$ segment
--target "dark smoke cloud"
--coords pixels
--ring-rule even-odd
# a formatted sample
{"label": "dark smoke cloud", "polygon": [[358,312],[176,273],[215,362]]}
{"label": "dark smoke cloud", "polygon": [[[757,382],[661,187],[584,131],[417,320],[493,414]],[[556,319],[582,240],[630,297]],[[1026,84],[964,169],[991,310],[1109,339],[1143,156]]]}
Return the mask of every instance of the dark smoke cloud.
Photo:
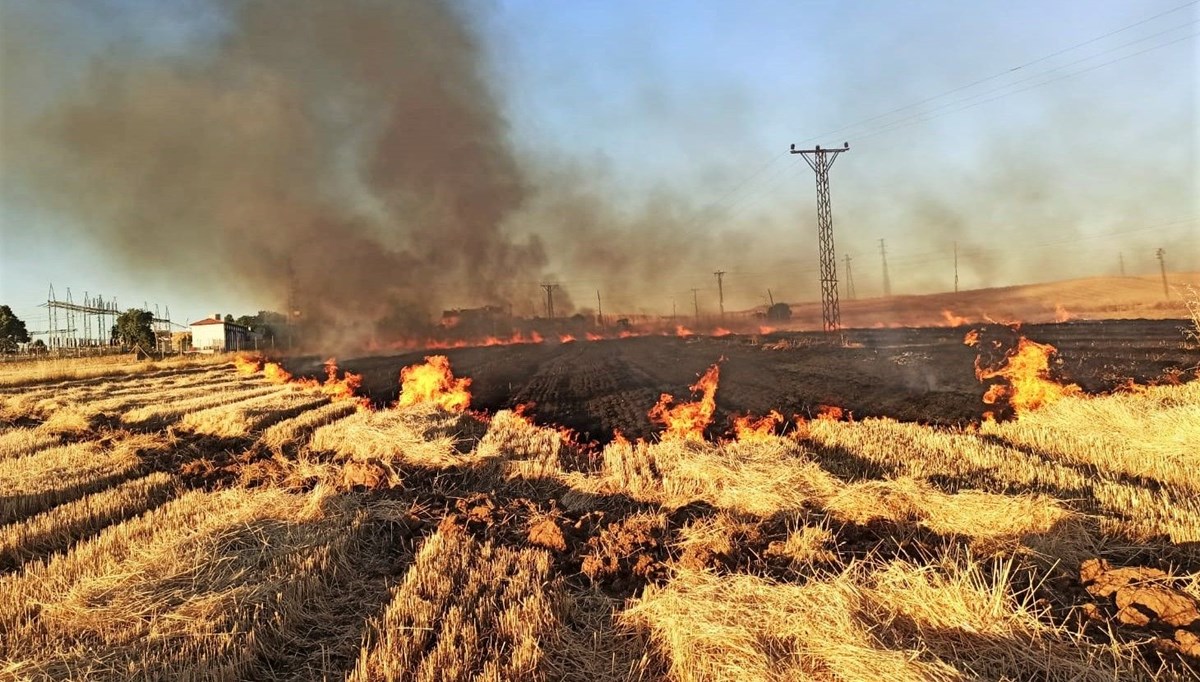
{"label": "dark smoke cloud", "polygon": [[[559,315],[590,311],[600,288],[606,313],[691,312],[693,286],[703,315],[716,313],[715,269],[724,268],[727,310],[778,301],[812,301],[818,294],[813,178],[803,163],[749,184],[750,200],[726,192],[789,142],[787,129],[763,125],[801,112],[756,109],[753,71],[720,78],[703,71],[682,85],[657,66],[657,31],[621,33],[610,64],[571,63],[598,57],[567,54],[548,77],[514,78],[514,88],[534,82],[555,111],[532,110],[532,117],[567,118],[583,138],[603,125],[617,130],[616,151],[647,147],[643,166],[561,157],[554,144],[537,137],[538,119],[516,143],[505,116],[504,69],[480,44],[478,6],[444,1],[189,0],[187,23],[207,27],[171,46],[154,45],[127,34],[103,49],[80,50],[94,59],[81,73],[71,42],[85,40],[102,12],[87,3],[29,3],[22,12],[4,11],[1,163],[6,199],[18,194],[42,209],[63,213],[98,248],[125,267],[162,272],[183,283],[283,308],[292,281],[299,307],[334,340],[361,341],[422,333],[445,307],[508,305],[518,314],[543,314],[542,282],[559,282],[554,306]],[[1041,243],[1090,233],[1129,226],[1194,212],[1195,142],[1193,116],[1143,117],[1137,103],[1116,98],[1102,106],[1066,101],[1026,120],[1004,123],[994,110],[956,140],[971,150],[925,157],[925,128],[860,141],[853,130],[824,144],[850,140],[853,149],[832,171],[838,257],[851,254],[859,298],[880,293],[877,239],[886,236],[895,293],[943,292],[953,287],[952,243],[958,241],[963,288],[1107,273],[1123,248],[1133,272],[1151,269],[1153,247],[1166,247],[1177,269],[1195,269],[1194,232],[1176,231],[1172,242],[1152,233],[1046,249]],[[838,115],[829,121],[788,120],[799,135],[838,127],[890,102],[917,98],[960,81],[922,83],[911,92],[888,90],[909,76],[858,50],[840,55],[838,81],[856,85],[827,91]],[[583,84],[601,72],[639,94],[629,102],[607,102],[608,85],[590,92]],[[1133,157],[1110,140],[1113,129],[1135,148],[1178,139],[1158,156]],[[922,71],[936,82],[942,69]]]}
{"label": "dark smoke cloud", "polygon": [[305,316],[348,335],[397,334],[421,328],[439,306],[455,302],[500,303],[510,294],[514,276],[536,277],[546,257],[538,240],[510,235],[505,223],[525,202],[528,187],[506,141],[507,125],[482,72],[479,44],[457,8],[443,2],[289,2],[228,0],[215,5],[227,27],[216,40],[166,57],[137,47],[111,49],[94,61],[80,88],[57,101],[26,131],[6,135],[5,166],[23,169],[20,177],[42,201],[70,215],[129,266],[170,268],[178,277],[197,283],[227,281],[283,304],[291,280]]}

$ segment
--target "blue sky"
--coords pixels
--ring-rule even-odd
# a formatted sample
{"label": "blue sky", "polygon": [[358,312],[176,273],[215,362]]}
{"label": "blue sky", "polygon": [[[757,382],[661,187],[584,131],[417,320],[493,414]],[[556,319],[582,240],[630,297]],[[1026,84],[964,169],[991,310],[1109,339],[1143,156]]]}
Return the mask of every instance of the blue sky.
{"label": "blue sky", "polygon": [[[658,200],[669,203],[678,225],[648,245],[670,259],[670,243],[714,242],[691,257],[688,269],[662,275],[654,301],[623,294],[615,305],[661,312],[692,287],[712,288],[711,270],[725,267],[731,307],[754,305],[769,286],[791,301],[817,298],[813,182],[809,168],[785,153],[789,143],[852,145],[833,170],[832,189],[838,255],[852,255],[860,297],[879,291],[877,239],[887,239],[893,289],[899,294],[947,290],[953,241],[973,260],[964,288],[1115,273],[1120,252],[1131,274],[1155,271],[1154,248],[1164,246],[1173,270],[1200,270],[1200,188],[1197,154],[1200,9],[1196,3],[1166,2],[541,2],[504,0],[467,6],[488,55],[485,67],[510,127],[510,140],[536,184],[575,174],[617,212],[637,213]],[[38,307],[49,285],[117,297],[121,305],[168,305],[177,319],[198,318],[214,310],[244,312],[280,305],[273,295],[230,287],[202,287],[171,265],[188,254],[163,253],[162,267],[133,270],[109,257],[79,217],[63,215],[20,187],[21,168],[3,167],[0,203],[0,297],[37,329],[46,323]],[[39,34],[56,51],[53,63],[4,63],[3,97],[27,108],[71,92],[88,79],[89,63],[117,45],[168,55],[202,48],[223,30],[221,13],[202,0],[64,5],[49,13],[43,3],[8,0],[0,4],[0,22]],[[558,256],[567,229],[545,240],[550,272],[578,292],[619,286]]]}

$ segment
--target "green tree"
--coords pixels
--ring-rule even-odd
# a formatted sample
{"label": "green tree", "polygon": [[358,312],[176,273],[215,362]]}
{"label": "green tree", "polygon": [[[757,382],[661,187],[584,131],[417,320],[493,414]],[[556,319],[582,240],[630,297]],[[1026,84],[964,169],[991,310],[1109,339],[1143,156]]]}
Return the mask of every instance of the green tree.
{"label": "green tree", "polygon": [[19,344],[28,343],[30,339],[25,323],[17,317],[8,305],[0,305],[0,351],[9,352],[17,350]]}
{"label": "green tree", "polygon": [[156,348],[155,338],[152,328],[153,314],[148,311],[136,309],[129,309],[118,317],[112,331],[114,337],[123,345],[130,348],[137,346],[148,352],[152,351]]}

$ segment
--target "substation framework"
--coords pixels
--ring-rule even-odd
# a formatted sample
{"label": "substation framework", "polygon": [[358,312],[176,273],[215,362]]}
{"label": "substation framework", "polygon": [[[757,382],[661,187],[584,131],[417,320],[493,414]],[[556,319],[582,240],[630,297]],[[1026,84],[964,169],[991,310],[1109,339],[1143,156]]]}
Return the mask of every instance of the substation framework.
{"label": "substation framework", "polygon": [[832,219],[830,202],[829,171],[839,154],[849,149],[848,141],[843,148],[823,149],[818,145],[814,149],[798,150],[793,143],[790,149],[790,154],[801,154],[815,174],[816,178],[819,247],[820,276],[822,299],[822,319],[824,332],[832,332],[840,330],[840,311]]}
{"label": "substation framework", "polygon": [[[38,334],[46,337],[47,349],[53,352],[102,352],[119,347],[112,335],[112,329],[122,312],[115,297],[105,299],[100,293],[93,296],[85,292],[81,302],[75,303],[71,290],[67,287],[65,299],[58,298],[51,283],[46,303],[39,306],[47,309],[48,329]],[[155,352],[168,352],[172,350],[172,331],[187,328],[183,325],[172,322],[169,307],[161,311],[156,303],[151,325],[156,341]],[[149,310],[149,306],[145,303],[142,310]]]}

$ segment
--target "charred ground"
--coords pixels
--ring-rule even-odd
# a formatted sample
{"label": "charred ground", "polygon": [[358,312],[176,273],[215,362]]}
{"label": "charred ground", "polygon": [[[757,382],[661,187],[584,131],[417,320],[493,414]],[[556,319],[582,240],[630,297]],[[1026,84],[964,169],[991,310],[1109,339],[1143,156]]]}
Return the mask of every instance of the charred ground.
{"label": "charred ground", "polygon": [[[825,405],[840,406],[856,418],[883,417],[940,425],[960,425],[978,421],[989,408],[980,401],[986,387],[974,377],[975,358],[999,361],[1019,334],[1003,324],[979,327],[872,329],[848,330],[848,348],[831,342],[821,333],[805,332],[682,338],[660,336],[586,342],[533,344],[437,351],[448,356],[456,371],[472,378],[473,407],[490,411],[527,405],[536,422],[570,427],[585,439],[607,443],[617,431],[631,438],[648,438],[658,430],[646,414],[662,392],[682,397],[704,368],[723,357],[713,434],[726,432],[734,415],[779,410],[790,422],[793,416],[813,417]],[[1185,348],[1179,321],[1117,320],[1024,326],[1019,332],[1059,348],[1054,370],[1057,380],[1078,384],[1089,394],[1110,391],[1131,379],[1141,384],[1173,376],[1184,381],[1195,375],[1196,356]],[[363,392],[379,405],[394,402],[398,395],[397,369],[422,360],[422,351],[394,356],[364,357],[343,362],[345,369],[364,375]],[[971,328],[981,328],[982,342],[976,349],[963,345],[963,335]],[[289,368],[320,376],[316,361],[290,362]]]}

